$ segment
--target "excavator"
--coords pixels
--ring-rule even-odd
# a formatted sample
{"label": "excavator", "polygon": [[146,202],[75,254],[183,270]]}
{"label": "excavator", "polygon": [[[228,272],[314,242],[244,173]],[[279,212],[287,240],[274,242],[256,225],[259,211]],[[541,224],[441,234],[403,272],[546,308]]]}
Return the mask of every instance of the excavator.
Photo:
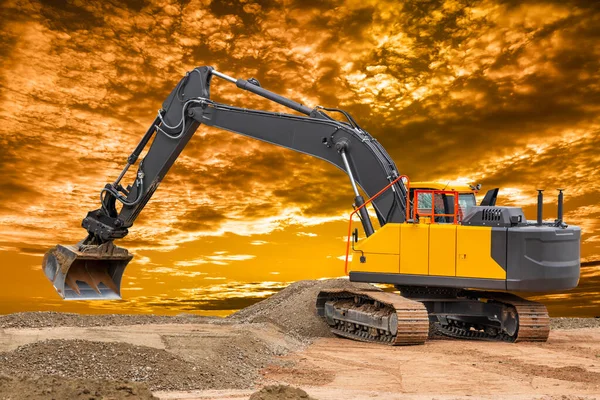
{"label": "excavator", "polygon": [[[169,170],[200,125],[212,126],[306,154],[328,162],[347,173],[353,193],[353,209],[349,217],[346,253],[346,271],[351,282],[387,284],[399,292],[372,289],[332,289],[320,291],[316,300],[316,309],[336,335],[355,340],[392,345],[421,344],[434,335],[456,338],[511,342],[548,340],[549,316],[545,305],[518,296],[513,293],[545,293],[568,290],[577,286],[580,272],[580,227],[567,225],[563,220],[563,193],[559,188],[557,220],[542,220],[543,194],[539,189],[536,220],[527,220],[521,208],[496,205],[498,188],[489,190],[479,205],[475,198],[481,186],[428,182],[411,183],[408,177],[400,174],[393,160],[380,143],[360,126],[349,113],[341,109],[307,106],[267,90],[255,79],[237,79],[204,65],[186,73],[167,97],[157,115],[114,182],[108,184],[100,191],[100,208],[90,211],[81,222],[88,236],[76,245],[58,245],[47,252],[43,260],[43,271],[63,299],[96,300],[119,299],[122,276],[133,255],[113,242],[125,237]],[[210,87],[213,77],[232,83],[240,89],[287,107],[298,114],[272,112],[236,107],[211,100]],[[125,187],[121,184],[126,172],[137,163],[134,181]],[[355,215],[362,229],[352,229]]]}

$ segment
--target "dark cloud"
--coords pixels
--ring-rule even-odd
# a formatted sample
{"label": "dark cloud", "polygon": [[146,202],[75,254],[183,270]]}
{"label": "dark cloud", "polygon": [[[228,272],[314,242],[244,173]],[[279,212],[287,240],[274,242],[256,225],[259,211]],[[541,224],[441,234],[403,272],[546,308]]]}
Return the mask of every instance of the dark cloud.
{"label": "dark cloud", "polygon": [[40,14],[45,20],[49,28],[59,30],[70,31],[83,30],[87,30],[94,27],[102,26],[104,22],[102,15],[97,15],[93,11],[89,11],[86,7],[82,5],[78,6],[73,0],[40,0],[41,7]]}
{"label": "dark cloud", "polygon": [[352,197],[347,189],[349,183],[346,176],[340,171],[333,179],[325,179],[327,175],[322,175],[318,178],[313,175],[309,181],[302,179],[293,180],[285,187],[273,190],[273,195],[280,199],[281,204],[298,205],[304,214],[310,216],[329,215],[334,214],[340,210],[352,204]]}
{"label": "dark cloud", "polygon": [[32,181],[30,186],[28,186],[24,183],[8,182],[0,182],[0,200],[4,203],[12,203],[16,206],[25,201],[30,201],[41,196],[41,192],[36,189]]}
{"label": "dark cloud", "polygon": [[108,0],[107,2],[116,7],[121,7],[123,6],[132,11],[137,13],[143,10],[143,9],[151,4],[151,0],[129,0],[125,2],[118,0]]}
{"label": "dark cloud", "polygon": [[235,27],[233,33],[237,35],[248,35],[256,33],[260,31],[260,21],[264,18],[264,14],[269,12],[272,9],[278,7],[277,1],[266,0],[247,2],[241,2],[233,0],[226,0],[224,1],[215,1],[211,2],[208,8],[213,16],[220,18],[227,16],[234,16],[241,19],[242,24]]}
{"label": "dark cloud", "polygon": [[246,217],[252,219],[262,218],[266,218],[275,215],[277,212],[279,204],[269,201],[264,201],[266,202],[257,203],[249,205],[243,208],[241,214]]}
{"label": "dark cloud", "polygon": [[209,206],[202,206],[186,212],[182,215],[179,222],[174,225],[175,228],[185,231],[209,231],[218,229],[220,223],[226,219],[226,214]]}
{"label": "dark cloud", "polygon": [[40,247],[41,248],[33,248],[23,247],[18,250],[22,253],[34,255],[43,255],[48,249]]}
{"label": "dark cloud", "polygon": [[2,34],[0,34],[0,65],[3,69],[10,60],[8,56],[10,54],[11,50],[16,43],[18,38],[18,35],[12,32],[7,29],[7,21],[13,17],[18,18],[18,13],[13,10],[5,8],[4,6],[0,4],[0,9],[2,12],[3,17],[0,22],[0,27]]}

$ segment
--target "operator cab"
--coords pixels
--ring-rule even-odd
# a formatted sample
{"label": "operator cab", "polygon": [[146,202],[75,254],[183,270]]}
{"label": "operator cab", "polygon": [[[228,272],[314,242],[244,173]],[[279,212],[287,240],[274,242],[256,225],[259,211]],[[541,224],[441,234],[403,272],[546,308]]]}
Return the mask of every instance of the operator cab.
{"label": "operator cab", "polygon": [[[462,216],[466,215],[472,207],[477,205],[475,195],[477,191],[472,189],[469,185],[463,184],[451,184],[439,182],[410,182],[410,201],[415,205],[414,196],[416,191],[432,191],[430,192],[422,192],[418,193],[418,208],[417,213],[420,215],[430,214],[432,211],[432,200],[434,203],[433,207],[435,214],[454,214],[454,200],[452,195],[432,192],[435,191],[454,191],[458,192],[458,202]],[[449,216],[435,216],[435,222],[440,223],[453,223],[453,217]]]}

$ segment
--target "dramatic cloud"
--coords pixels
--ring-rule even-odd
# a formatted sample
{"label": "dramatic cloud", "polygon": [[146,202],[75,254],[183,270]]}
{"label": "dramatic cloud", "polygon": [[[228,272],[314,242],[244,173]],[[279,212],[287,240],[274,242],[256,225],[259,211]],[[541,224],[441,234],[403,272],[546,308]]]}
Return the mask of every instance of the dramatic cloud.
{"label": "dramatic cloud", "polygon": [[[499,186],[501,203],[522,206],[533,219],[536,188],[547,188],[547,218],[555,218],[555,188],[566,188],[566,220],[583,228],[582,257],[591,261],[600,255],[600,184],[597,179],[600,160],[600,7],[595,2],[571,1],[368,1],[242,1],[178,0],[77,1],[6,0],[0,5],[0,213],[0,266],[8,273],[23,274],[42,291],[48,284],[34,267],[45,249],[56,243],[75,243],[83,238],[80,220],[99,205],[99,189],[115,178],[170,91],[185,72],[197,66],[212,65],[224,73],[242,78],[256,77],[264,87],[310,106],[320,105],[343,108],[380,141],[395,160],[400,171],[415,180],[457,180],[482,183],[485,189]],[[334,167],[311,158],[227,132],[200,127],[122,244],[139,253],[127,273],[138,280],[127,296],[181,298],[180,290],[195,283],[204,288],[204,278],[225,277],[228,281],[245,282],[257,274],[265,281],[277,274],[282,281],[332,275],[342,265],[336,257],[345,250],[338,237],[344,233],[353,195],[347,177]],[[222,80],[214,80],[211,98],[236,106],[286,112],[290,110],[251,95]],[[196,270],[177,263],[199,261]],[[313,269],[303,269],[311,259]],[[236,255],[252,258],[227,259]]]}

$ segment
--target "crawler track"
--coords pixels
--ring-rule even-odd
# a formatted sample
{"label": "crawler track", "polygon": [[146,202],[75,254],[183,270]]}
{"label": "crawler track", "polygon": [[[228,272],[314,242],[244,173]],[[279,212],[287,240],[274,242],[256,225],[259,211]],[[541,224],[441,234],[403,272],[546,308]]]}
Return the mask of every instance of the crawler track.
{"label": "crawler track", "polygon": [[[478,340],[510,342],[544,342],[548,339],[550,319],[546,307],[542,304],[524,299],[515,295],[508,293],[465,290],[454,293],[427,293],[427,288],[422,288],[419,292],[411,291],[411,297],[418,293],[418,297],[412,299],[396,294],[373,290],[354,290],[336,289],[323,291],[318,295],[317,305],[318,313],[326,319],[332,332],[339,336],[359,341],[395,345],[408,345],[423,344],[430,335],[465,340]],[[448,302],[456,304],[466,303],[468,308],[472,304],[490,304],[487,313],[475,313],[472,317],[461,312],[457,314],[433,312],[436,308],[435,304]],[[500,314],[509,315],[512,327],[507,328],[493,317]],[[433,294],[438,297],[425,298]],[[428,314],[428,308],[432,314]]]}
{"label": "crawler track", "polygon": [[512,294],[506,293],[484,292],[473,292],[469,291],[464,293],[469,297],[474,297],[503,304],[514,309],[518,323],[518,328],[514,334],[510,335],[505,332],[499,332],[491,333],[488,331],[475,329],[467,324],[457,324],[441,325],[438,323],[434,324],[435,330],[444,336],[458,339],[515,342],[544,342],[548,339],[550,328],[550,320],[546,307],[542,304],[524,299]]}
{"label": "crawler track", "polygon": [[[317,306],[319,314],[325,317],[334,334],[351,339],[366,342],[373,342],[391,345],[411,345],[422,344],[427,340],[429,328],[429,322],[426,308],[422,303],[408,299],[396,294],[373,290],[340,290],[325,290],[318,295]],[[325,311],[327,307],[329,311]]]}

